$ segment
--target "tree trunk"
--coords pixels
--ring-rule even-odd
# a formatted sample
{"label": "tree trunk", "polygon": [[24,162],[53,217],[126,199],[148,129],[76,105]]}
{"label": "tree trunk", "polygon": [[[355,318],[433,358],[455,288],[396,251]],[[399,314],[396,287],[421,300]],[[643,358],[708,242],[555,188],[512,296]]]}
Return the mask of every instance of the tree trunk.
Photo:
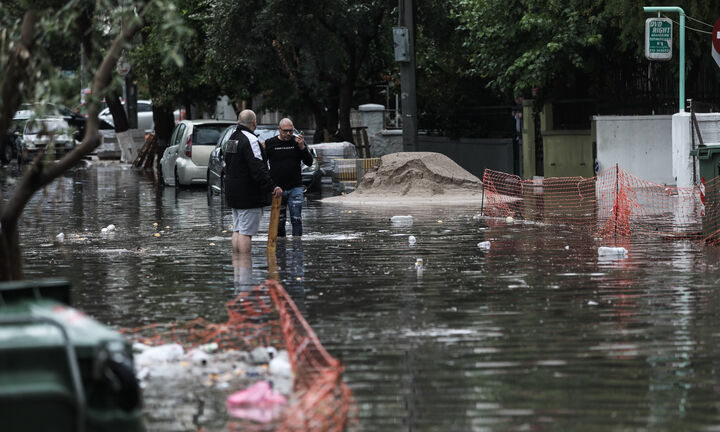
{"label": "tree trunk", "polygon": [[107,105],[113,118],[114,126],[116,133],[128,131],[129,127],[127,116],[123,106],[120,100],[119,93],[114,92],[106,98]]}
{"label": "tree trunk", "polygon": [[159,161],[168,145],[175,125],[174,116],[172,108],[168,108],[163,106],[153,105],[153,118],[155,130],[155,135],[157,139],[156,156],[156,168],[160,170]]}
{"label": "tree trunk", "polygon": [[[57,162],[45,165],[41,157],[27,168],[13,193],[5,203],[0,202],[0,280],[23,280],[22,257],[18,229],[18,222],[24,209],[35,193],[52,182],[76,164],[100,144],[99,125],[99,105],[97,101],[91,101],[88,106],[88,117],[85,136],[82,142]],[[31,93],[34,87],[32,79],[33,73],[29,66],[32,55],[31,50],[36,33],[34,27],[36,20],[35,13],[28,11],[23,18],[22,33],[20,39],[8,56],[5,72],[0,90],[0,126],[4,126],[3,133],[20,102],[18,89],[28,85]],[[127,41],[138,32],[142,25],[142,20],[134,22],[123,29],[122,33],[116,37],[95,74],[92,86],[92,94],[99,95],[104,94],[111,81],[111,76],[121,52]],[[139,13],[143,16],[144,7]]]}
{"label": "tree trunk", "polygon": [[192,103],[190,100],[186,99],[184,100],[186,119],[188,120],[195,119],[194,114],[192,111]]}
{"label": "tree trunk", "polygon": [[334,86],[330,89],[330,93],[326,104],[325,111],[326,120],[325,121],[325,127],[327,131],[329,141],[335,141],[338,128],[339,119],[338,116],[338,88]]}
{"label": "tree trunk", "polygon": [[[3,134],[8,130],[12,118],[20,103],[21,92],[17,90],[23,85],[32,82],[33,71],[30,67],[30,60],[35,38],[35,25],[37,18],[34,12],[28,10],[23,17],[21,36],[13,51],[7,53],[6,67],[0,88],[0,130]],[[18,280],[23,279],[23,263],[17,226],[19,218],[24,207],[23,200],[29,200],[33,192],[25,191],[19,186],[5,205],[4,200],[0,198],[0,281]],[[21,195],[20,200],[14,198]]]}
{"label": "tree trunk", "polygon": [[338,107],[340,128],[337,135],[343,141],[354,142],[354,141],[350,119],[350,112],[352,105],[353,86],[354,79],[347,79],[341,84],[339,94],[339,102]]}

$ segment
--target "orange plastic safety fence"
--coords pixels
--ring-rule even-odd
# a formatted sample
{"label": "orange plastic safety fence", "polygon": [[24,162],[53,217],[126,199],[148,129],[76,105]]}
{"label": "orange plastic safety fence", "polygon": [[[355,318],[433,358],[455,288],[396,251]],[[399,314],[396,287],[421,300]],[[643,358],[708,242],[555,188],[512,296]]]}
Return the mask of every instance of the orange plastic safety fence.
{"label": "orange plastic safety fence", "polygon": [[483,213],[488,216],[506,217],[544,223],[559,224],[582,228],[597,236],[626,238],[632,235],[655,235],[667,237],[703,238],[708,241],[717,241],[720,237],[717,226],[720,222],[720,201],[717,197],[720,183],[718,177],[702,187],[676,187],[657,184],[638,178],[615,166],[591,178],[565,177],[524,180],[514,175],[486,169],[483,178],[485,201],[483,205]]}
{"label": "orange plastic safety fence", "polygon": [[276,281],[266,281],[270,293],[279,312],[287,349],[295,375],[294,391],[299,395],[299,402],[288,410],[286,420],[283,425],[283,430],[292,431],[341,431],[346,428],[350,414],[352,395],[350,390],[342,380],[343,367],[338,360],[329,355],[286,291]]}
{"label": "orange plastic safety fence", "polygon": [[188,322],[163,325],[150,325],[124,331],[143,343],[155,345],[173,342],[182,345],[187,349],[210,343],[217,343],[220,349],[250,350],[258,346],[269,346],[287,350],[294,375],[293,395],[280,420],[270,425],[250,424],[246,421],[231,420],[227,426],[227,430],[318,431],[344,431],[351,419],[352,393],[342,379],[343,367],[338,360],[329,355],[284,288],[277,282],[269,280],[250,291],[242,293],[228,304],[228,321],[223,323],[212,323],[202,319],[196,319]]}
{"label": "orange plastic safety fence", "polygon": [[227,303],[228,321],[221,323],[215,323],[199,318],[187,322],[166,324],[152,324],[123,332],[133,334],[135,339],[149,345],[159,345],[167,343],[178,343],[187,349],[210,343],[217,343],[219,349],[251,350],[258,346],[284,346],[283,336],[279,324],[279,315],[268,293],[255,289],[241,294]]}

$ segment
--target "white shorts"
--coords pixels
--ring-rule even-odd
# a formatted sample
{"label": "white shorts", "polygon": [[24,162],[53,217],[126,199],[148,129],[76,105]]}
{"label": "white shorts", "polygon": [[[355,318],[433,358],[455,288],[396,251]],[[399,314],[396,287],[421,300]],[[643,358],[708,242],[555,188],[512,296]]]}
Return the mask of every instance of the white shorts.
{"label": "white shorts", "polygon": [[263,212],[263,208],[243,209],[236,209],[232,208],[233,222],[233,231],[238,232],[239,234],[251,236],[256,235],[259,229],[260,222]]}

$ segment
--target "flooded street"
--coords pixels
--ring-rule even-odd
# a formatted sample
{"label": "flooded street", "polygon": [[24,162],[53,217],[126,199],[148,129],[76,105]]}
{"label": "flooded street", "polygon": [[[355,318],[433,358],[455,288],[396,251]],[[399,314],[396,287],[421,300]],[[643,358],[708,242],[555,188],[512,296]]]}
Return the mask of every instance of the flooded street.
{"label": "flooded street", "polygon": [[[279,278],[329,353],[345,363],[345,379],[356,401],[356,431],[550,431],[585,430],[720,431],[720,248],[693,241],[638,237],[621,244],[629,250],[628,258],[598,257],[598,246],[616,246],[573,228],[478,218],[478,207],[369,208],[324,204],[310,197],[303,211],[304,237],[278,240]],[[268,278],[265,248],[268,211],[254,240],[251,274],[232,264],[230,213],[215,196],[209,200],[204,188],[183,190],[159,186],[151,174],[116,163],[97,163],[72,170],[32,200],[23,213],[20,230],[27,278],[62,277],[72,281],[73,305],[104,323],[121,328],[157,322],[184,321],[200,317],[213,321],[225,320],[225,303],[237,293]],[[412,227],[393,227],[388,220],[392,215],[414,215]],[[5,200],[13,187],[6,172],[0,181]],[[490,250],[477,248],[480,241],[491,241]],[[423,270],[416,269],[416,259],[423,259]],[[409,245],[408,236],[416,236],[417,244]],[[100,232],[111,223],[116,231]]]}

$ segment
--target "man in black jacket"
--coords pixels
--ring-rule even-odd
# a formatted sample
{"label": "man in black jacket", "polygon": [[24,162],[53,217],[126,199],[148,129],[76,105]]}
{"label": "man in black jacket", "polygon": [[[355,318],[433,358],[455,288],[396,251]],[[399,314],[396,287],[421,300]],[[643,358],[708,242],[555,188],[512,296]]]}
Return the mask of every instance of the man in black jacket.
{"label": "man in black jacket", "polygon": [[278,196],[282,195],[282,189],[275,185],[271,177],[259,142],[253,132],[256,127],[256,114],[250,110],[242,110],[238,116],[238,126],[228,141],[225,154],[226,169],[225,182],[225,192],[227,205],[232,208],[233,220],[233,229],[232,244],[234,253],[249,254],[251,250],[251,238],[258,232],[263,207],[269,204],[269,198],[271,191],[273,196]]}
{"label": "man in black jacket", "polygon": [[273,181],[283,189],[278,230],[278,237],[285,237],[286,233],[285,229],[287,208],[289,209],[293,237],[298,237],[302,235],[302,216],[303,192],[301,170],[301,162],[310,167],[313,162],[313,157],[305,143],[303,135],[294,135],[294,123],[288,118],[284,118],[279,122],[278,135],[265,141],[265,148],[270,166],[270,173]]}

